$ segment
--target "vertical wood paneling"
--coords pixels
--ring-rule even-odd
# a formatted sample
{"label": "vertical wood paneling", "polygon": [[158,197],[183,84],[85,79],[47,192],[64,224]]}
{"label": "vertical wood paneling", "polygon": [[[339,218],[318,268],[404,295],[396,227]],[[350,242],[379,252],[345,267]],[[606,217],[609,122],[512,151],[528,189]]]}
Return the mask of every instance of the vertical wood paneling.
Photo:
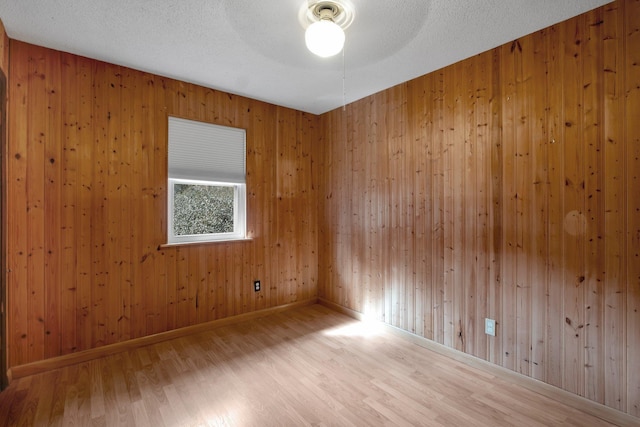
{"label": "vertical wood paneling", "polygon": [[[92,148],[89,162],[91,166],[92,184],[89,190],[90,206],[89,216],[90,222],[87,232],[90,240],[90,256],[91,270],[90,274],[91,286],[91,300],[88,309],[92,345],[99,346],[107,344],[108,334],[107,330],[109,321],[107,308],[109,291],[116,291],[107,289],[107,249],[111,247],[107,242],[109,238],[107,224],[108,219],[106,214],[107,202],[106,190],[108,171],[108,146],[110,142],[108,138],[110,123],[109,98],[110,93],[108,76],[112,71],[108,64],[96,62],[92,71],[94,75],[92,95],[92,114],[91,121],[97,124],[92,126]],[[36,271],[40,269],[31,267]]]}
{"label": "vertical wood paneling", "polygon": [[464,113],[461,117],[464,123],[463,132],[464,141],[463,170],[463,197],[460,203],[463,209],[464,221],[462,240],[468,244],[470,250],[463,253],[461,278],[464,302],[464,314],[461,320],[460,330],[463,351],[475,355],[477,351],[475,341],[477,320],[476,309],[477,285],[477,267],[475,263],[478,254],[476,232],[480,228],[475,226],[478,216],[476,203],[480,195],[475,190],[476,181],[475,176],[477,169],[476,160],[478,156],[476,137],[478,126],[476,119],[476,93],[478,88],[475,74],[477,58],[473,58],[472,62],[468,60],[462,70],[466,84],[464,88],[465,92],[463,97]]}
{"label": "vertical wood paneling", "polygon": [[584,294],[585,298],[584,343],[585,397],[600,402],[604,400],[604,385],[599,374],[603,368],[603,356],[604,348],[599,344],[603,342],[603,328],[602,315],[604,311],[602,305],[604,263],[601,255],[603,251],[603,231],[604,205],[602,199],[602,189],[604,166],[601,154],[603,150],[602,117],[601,99],[603,98],[602,73],[603,66],[602,55],[602,9],[586,15],[586,26],[588,33],[584,33],[583,54],[583,80],[582,85],[584,94],[583,127],[585,146],[584,156],[586,161],[585,176],[585,218],[586,222],[585,239],[585,269]]}
{"label": "vertical wood paneling", "polygon": [[[155,132],[154,125],[156,112],[155,101],[157,96],[161,95],[161,81],[154,79],[152,75],[144,74],[138,80],[134,97],[140,100],[141,106],[138,114],[134,114],[132,121],[136,130],[131,144],[137,147],[135,161],[142,167],[134,168],[138,177],[134,189],[141,201],[136,220],[133,225],[139,240],[133,260],[138,266],[139,272],[139,281],[133,281],[134,297],[132,323],[132,336],[141,336],[152,333],[149,319],[154,298],[161,294],[166,294],[166,288],[157,273],[157,269],[165,270],[164,263],[158,259],[162,257],[162,253],[156,253],[153,228],[144,226],[146,219],[158,215],[154,210],[154,200],[161,197],[155,183],[156,170],[154,166],[155,148]],[[157,289],[152,289],[144,284],[153,282],[157,283]],[[171,310],[170,306],[167,311]]]}
{"label": "vertical wood paneling", "polygon": [[533,190],[531,194],[530,207],[532,213],[530,258],[532,262],[530,284],[531,288],[531,323],[530,327],[531,355],[529,366],[531,376],[541,381],[546,381],[546,365],[545,350],[547,343],[546,339],[547,309],[547,294],[549,289],[547,260],[549,259],[549,252],[548,248],[549,236],[547,224],[549,223],[549,190],[548,157],[549,143],[548,120],[546,109],[549,104],[548,93],[544,90],[536,92],[540,87],[545,87],[547,81],[546,42],[548,32],[544,31],[533,34],[532,79],[528,95],[533,101],[530,105],[531,146],[532,180]]}
{"label": "vertical wood paneling", "polygon": [[471,177],[471,189],[476,193],[476,216],[477,226],[475,230],[475,254],[472,258],[475,270],[475,276],[476,296],[474,316],[475,324],[474,332],[475,348],[474,355],[478,357],[487,357],[488,338],[484,333],[484,319],[488,312],[489,288],[486,284],[490,282],[489,234],[490,184],[490,130],[491,56],[487,55],[477,56],[477,65],[475,69],[477,90],[471,94],[475,99],[475,106],[474,110],[477,134],[473,128],[469,131],[476,136],[475,151],[475,165],[472,169],[475,175]]}
{"label": "vertical wood paneling", "polygon": [[181,247],[176,249],[175,253],[176,257],[176,275],[175,281],[177,285],[176,290],[176,325],[178,328],[186,326],[189,324],[188,318],[189,312],[189,301],[188,303],[190,281],[189,274],[189,265],[188,263],[191,257],[188,255],[191,249],[190,247]]}
{"label": "vertical wood paneling", "polygon": [[[389,323],[620,410],[638,415],[640,342],[637,312],[640,300],[639,251],[638,161],[640,157],[638,69],[640,1],[621,0],[349,105],[346,120],[341,109],[321,115],[320,174],[320,218],[319,294],[351,309],[375,309],[372,315]],[[497,319],[497,337],[486,337],[482,328],[485,316]],[[381,279],[384,293],[376,293],[373,282],[362,277],[371,270]],[[372,182],[380,182],[375,197],[365,196]],[[365,304],[366,295],[379,294],[377,304]],[[386,149],[366,145],[372,139]],[[362,228],[362,218],[371,216],[368,226]],[[430,179],[425,182],[421,171],[427,171]],[[413,322],[422,315],[423,327]],[[346,127],[348,137],[337,136]],[[340,205],[351,199],[348,209]]]}
{"label": "vertical wood paneling", "polygon": [[0,199],[0,265],[3,272],[0,278],[0,302],[3,308],[0,318],[0,390],[8,386],[7,369],[7,357],[9,341],[9,330],[7,326],[7,318],[10,312],[8,307],[7,276],[8,269],[6,253],[8,232],[6,219],[7,193],[8,182],[7,178],[8,150],[8,97],[9,53],[9,40],[3,24],[0,19],[0,77],[1,81],[0,96]]}
{"label": "vertical wood paneling", "polygon": [[[26,159],[26,205],[23,206],[27,224],[26,231],[27,249],[28,265],[38,264],[44,265],[45,211],[45,184],[44,167],[45,163],[44,152],[46,141],[55,135],[49,135],[47,127],[48,121],[45,73],[46,65],[44,52],[28,57],[28,70],[27,83],[30,87],[27,99],[28,107],[27,121],[28,125],[27,134]],[[35,269],[27,268],[27,279],[25,283],[27,291],[28,322],[27,328],[28,357],[36,360],[44,358],[45,286],[44,288],[45,272],[44,268]],[[8,221],[11,222],[11,210],[8,214]],[[9,145],[13,141],[10,135]]]}
{"label": "vertical wood paneling", "polygon": [[[365,181],[366,177],[363,165],[364,149],[364,141],[360,140],[353,140],[348,136],[364,130],[359,128],[360,123],[357,116],[353,115],[350,108],[347,114],[350,115],[348,122],[352,124],[347,135],[348,143],[351,147],[352,152],[350,169],[352,173],[354,183],[354,187],[362,188],[364,190],[350,199],[350,204],[352,205],[351,210],[354,214],[350,220],[353,234],[359,235],[364,226],[366,212],[367,186]],[[353,292],[351,299],[354,303],[357,311],[363,312],[365,303],[365,295],[360,292],[367,287],[366,278],[366,273],[364,269],[365,262],[363,262],[364,253],[364,249],[362,245],[355,245],[349,248],[349,256],[352,265],[349,277],[350,288]],[[359,240],[357,239],[352,239],[351,242]],[[355,212],[360,212],[363,214],[355,214]]]}
{"label": "vertical wood paneling", "polygon": [[[127,320],[129,328],[122,328],[131,336],[138,336],[144,333],[145,315],[144,309],[141,305],[143,292],[143,276],[142,255],[137,259],[138,254],[146,254],[143,244],[144,240],[141,235],[140,231],[143,220],[142,209],[133,209],[129,223],[129,231],[131,238],[131,279],[129,285],[130,299]],[[130,114],[129,143],[130,164],[141,164],[143,152],[143,122],[150,112],[150,107],[143,98],[143,89],[146,85],[145,75],[138,75],[128,70],[125,73],[127,85],[130,95],[126,100]],[[149,191],[146,187],[146,172],[140,169],[130,168],[128,181],[130,197],[140,197],[149,200]],[[136,110],[140,114],[135,114]]]}
{"label": "vertical wood paneling", "polygon": [[9,39],[6,33],[4,25],[0,19],[0,68],[5,74],[5,76],[8,75],[9,67]]}
{"label": "vertical wood paneling", "polygon": [[278,255],[277,260],[277,299],[280,304],[291,302],[295,300],[295,292],[298,280],[302,279],[296,270],[296,259],[295,255],[300,249],[300,242],[295,239],[296,220],[294,216],[295,193],[298,189],[296,185],[298,164],[294,161],[297,147],[296,115],[294,111],[284,111],[278,111],[278,131],[276,138],[277,155],[280,160],[277,165],[277,198],[278,210],[282,213],[277,219],[277,246],[275,250]]}
{"label": "vertical wood paneling", "polygon": [[62,200],[61,195],[63,190],[61,161],[62,155],[61,135],[63,127],[63,123],[55,119],[60,115],[62,106],[60,85],[61,81],[61,65],[59,61],[46,63],[44,74],[50,77],[46,83],[47,125],[46,137],[44,145],[44,204],[45,226],[44,251],[44,267],[46,272],[43,283],[45,291],[44,328],[44,339],[45,359],[61,353],[61,323],[64,313],[57,310],[61,305],[61,299],[68,290],[55,285],[61,281],[61,245],[63,240],[62,217]]}
{"label": "vertical wood paneling", "polygon": [[454,332],[454,322],[453,311],[455,282],[454,255],[454,228],[455,220],[454,215],[453,180],[452,173],[455,155],[454,150],[454,141],[451,130],[455,128],[454,117],[455,119],[454,106],[455,101],[452,88],[447,83],[448,79],[443,76],[443,133],[444,137],[443,144],[443,230],[444,252],[443,256],[442,327],[443,344],[450,347],[455,347]]}
{"label": "vertical wood paneling", "polygon": [[362,228],[360,232],[364,237],[365,245],[359,255],[362,259],[360,267],[364,270],[359,279],[365,293],[362,310],[367,316],[373,312],[379,312],[377,304],[383,301],[380,292],[381,281],[378,268],[381,248],[378,244],[377,235],[377,219],[376,210],[378,206],[377,197],[378,191],[377,170],[374,162],[377,156],[377,144],[372,130],[378,126],[371,121],[371,102],[359,110],[354,111],[354,133],[363,133],[367,136],[361,140],[361,159],[358,165],[364,177],[366,188],[366,196],[364,210],[365,217],[360,219]]}
{"label": "vertical wood paneling", "polygon": [[[389,204],[390,220],[389,233],[391,244],[389,256],[390,266],[389,288],[391,293],[391,324],[398,327],[407,328],[409,315],[407,308],[407,290],[408,284],[406,262],[406,246],[407,242],[404,235],[406,229],[404,211],[407,207],[407,201],[405,197],[405,190],[408,185],[404,185],[404,171],[406,167],[406,150],[403,146],[404,134],[404,127],[406,119],[406,85],[403,84],[390,89],[388,100],[402,100],[398,102],[388,102],[389,113],[385,115],[384,125],[386,130],[389,158]],[[351,212],[352,217],[358,212]],[[388,119],[394,116],[394,120]]]}
{"label": "vertical wood paneling", "polygon": [[[426,230],[428,225],[431,221],[430,209],[425,202],[429,182],[428,178],[431,174],[430,161],[427,156],[429,144],[426,134],[431,131],[433,120],[427,112],[425,101],[426,96],[425,79],[410,81],[407,88],[407,122],[420,124],[415,127],[407,126],[408,138],[416,142],[413,153],[407,153],[407,158],[412,164],[412,168],[407,168],[406,174],[413,177],[413,185],[409,186],[413,190],[411,196],[415,214],[415,218],[411,218],[411,210],[407,210],[407,221],[414,221],[413,227],[415,238],[409,241],[411,245],[410,252],[415,258],[412,281],[413,279],[412,290],[415,294],[412,300],[407,301],[411,304],[414,314],[414,323],[412,332],[421,336],[425,336],[425,324],[431,330],[431,319],[426,319],[424,312],[431,305],[430,294],[427,300],[427,293],[426,278],[430,275],[430,271],[426,269],[429,240]],[[364,166],[365,171],[370,169]],[[366,122],[366,117],[361,119]]]}
{"label": "vertical wood paneling", "polygon": [[133,163],[134,149],[132,144],[133,120],[134,111],[140,110],[139,100],[134,99],[136,83],[134,73],[123,67],[120,78],[121,91],[120,98],[121,124],[118,137],[119,141],[118,162],[114,165],[120,177],[119,182],[119,208],[116,213],[119,219],[119,225],[123,228],[119,238],[119,259],[118,265],[114,266],[116,270],[120,270],[120,297],[116,302],[117,314],[116,321],[117,329],[116,340],[126,340],[131,338],[131,327],[130,323],[133,289],[132,285],[135,279],[135,272],[137,265],[133,258],[133,248],[137,246],[135,234],[137,234],[133,225],[137,213],[129,210],[128,206],[138,193],[132,193],[133,172],[131,167]]}
{"label": "vertical wood paneling", "polygon": [[[67,141],[77,148],[77,163],[76,190],[72,193],[68,203],[73,203],[75,207],[75,221],[73,230],[74,238],[73,252],[67,255],[76,257],[76,275],[70,279],[75,285],[77,290],[76,307],[76,318],[77,342],[74,346],[73,351],[91,347],[93,340],[92,318],[90,314],[92,310],[91,237],[91,193],[93,185],[92,164],[94,141],[92,136],[93,98],[92,94],[93,80],[93,64],[74,58],[76,72],[71,68],[64,73],[67,79],[76,80],[75,84],[70,80],[65,92],[69,94],[68,98],[77,97],[78,101],[77,119],[78,125],[77,140],[73,142]],[[65,114],[71,113],[65,109]],[[65,104],[69,107],[73,104]]]}
{"label": "vertical wood paneling", "polygon": [[[468,285],[465,281],[465,252],[454,250],[463,244],[465,238],[466,226],[465,222],[466,214],[465,174],[467,157],[466,153],[468,142],[465,133],[467,118],[465,84],[455,84],[451,87],[452,101],[453,125],[449,130],[451,141],[449,148],[451,152],[451,167],[446,172],[451,175],[450,187],[444,191],[451,194],[451,215],[452,225],[451,258],[452,286],[450,310],[450,338],[453,343],[453,347],[464,352],[467,338],[464,323],[466,312],[466,289]],[[454,76],[452,82],[465,80],[465,68],[463,62],[453,65]]]}
{"label": "vertical wood paneling", "polygon": [[605,237],[605,254],[604,315],[604,404],[619,409],[623,408],[625,373],[624,359],[625,321],[624,293],[625,289],[627,259],[624,246],[625,236],[625,180],[624,175],[626,144],[625,140],[624,93],[625,54],[624,47],[625,34],[624,21],[625,7],[628,2],[619,2],[604,7],[603,38],[604,119],[604,170],[606,178],[604,185],[604,195],[605,211],[604,217]]}
{"label": "vertical wood paneling", "polygon": [[[350,225],[351,217],[351,192],[332,191],[332,196],[337,202],[337,209],[332,211],[333,225],[337,222],[340,232],[338,239],[333,242],[332,250],[336,256],[335,264],[332,275],[339,285],[339,289],[350,303],[353,303],[352,296],[354,287],[358,283],[352,283],[351,276],[352,269],[350,249],[352,233]],[[334,183],[333,187],[337,185],[340,190],[351,187],[351,177],[349,173],[352,162],[352,147],[348,138],[347,117],[348,112],[342,109],[333,125],[333,141],[342,147],[339,153],[332,158],[332,164],[343,172],[335,176],[339,181]],[[390,298],[385,300],[391,302]]]}
{"label": "vertical wood paneling", "polygon": [[[105,259],[103,278],[99,286],[104,286],[105,293],[104,304],[106,313],[105,324],[105,343],[112,343],[118,341],[118,324],[120,316],[120,302],[123,298],[123,293],[127,290],[122,281],[126,280],[125,271],[130,264],[130,260],[122,260],[126,253],[129,239],[128,230],[129,217],[121,218],[120,206],[124,203],[123,196],[126,184],[122,180],[122,174],[124,170],[123,151],[122,131],[128,127],[126,112],[122,107],[121,99],[123,94],[122,79],[122,68],[118,68],[105,70],[106,114],[106,125],[105,134],[106,138],[103,174],[104,186],[104,212],[106,228],[104,249]],[[113,288],[108,287],[111,283],[116,284]]]}
{"label": "vertical wood paneling", "polygon": [[583,132],[582,107],[582,71],[581,67],[582,55],[581,47],[583,40],[584,18],[581,16],[566,23],[567,30],[563,42],[563,59],[565,66],[563,76],[563,98],[564,128],[563,136],[560,142],[563,146],[564,158],[563,227],[564,225],[563,242],[564,303],[563,312],[565,317],[564,334],[564,363],[563,388],[578,394],[583,394],[584,338],[584,237],[586,230],[586,224],[584,211],[584,147],[582,142]]}
{"label": "vertical wood paneling", "polygon": [[504,231],[502,226],[503,204],[503,147],[501,135],[502,123],[502,112],[503,98],[500,93],[502,81],[500,71],[502,60],[502,49],[494,49],[491,56],[491,71],[492,81],[489,101],[491,113],[490,138],[490,156],[487,160],[490,177],[490,196],[491,204],[489,215],[490,232],[489,236],[490,256],[490,278],[486,286],[488,290],[488,308],[487,317],[496,320],[496,333],[495,337],[488,336],[489,344],[488,349],[489,353],[487,359],[495,364],[501,364],[503,359],[502,344],[502,295],[503,279],[502,267],[503,237]]}
{"label": "vertical wood paneling", "polygon": [[371,202],[371,217],[368,233],[372,235],[371,247],[374,254],[371,259],[375,279],[374,284],[375,305],[368,308],[368,315],[375,314],[379,320],[390,321],[389,307],[391,299],[386,297],[388,286],[388,270],[383,267],[383,260],[388,259],[390,248],[388,244],[383,244],[388,238],[388,205],[387,201],[388,193],[387,169],[388,165],[388,151],[385,141],[384,118],[385,104],[379,101],[366,103],[365,113],[371,117],[367,123],[367,132],[370,143],[370,168],[372,172],[372,185],[375,195]]}
{"label": "vertical wood paneling", "polygon": [[626,372],[627,390],[627,404],[625,410],[636,417],[640,417],[640,348],[638,344],[640,340],[640,198],[638,192],[640,188],[640,123],[638,119],[640,112],[640,47],[640,1],[626,2],[625,19],[625,27],[628,37],[625,47],[624,57],[631,66],[626,68],[625,79],[625,92],[626,96],[625,111],[625,139],[628,150],[626,154],[627,212],[627,221],[626,252],[629,258],[627,266],[627,285],[624,293],[627,297],[626,303],[627,325],[626,345],[627,351],[627,367]]}
{"label": "vertical wood paneling", "polygon": [[[9,367],[254,310],[311,298],[317,295],[317,186],[313,177],[312,146],[318,139],[316,116],[152,75],[11,40],[10,95],[14,101],[9,118],[8,198],[13,202],[8,206],[8,275],[11,342]],[[166,241],[167,117],[171,115],[247,129],[248,200],[248,225],[252,241],[161,248]],[[254,293],[252,279],[263,280],[263,292]]]}
{"label": "vertical wood paneling", "polygon": [[[146,312],[146,334],[158,333],[162,328],[173,329],[177,327],[177,288],[175,278],[179,249],[156,252],[158,245],[164,243],[162,237],[166,232],[167,222],[166,205],[167,207],[166,184],[168,161],[166,149],[166,137],[168,130],[168,125],[166,117],[174,111],[179,110],[176,106],[184,94],[176,89],[178,82],[168,79],[161,79],[155,76],[153,87],[155,91],[153,98],[154,104],[154,115],[150,120],[143,136],[143,140],[147,140],[150,145],[148,163],[142,163],[149,168],[149,180],[152,190],[153,199],[149,199],[148,214],[159,219],[155,223],[155,227],[142,226],[148,228],[149,244],[147,254],[160,259],[147,259],[147,265],[150,276],[142,283],[145,287],[147,307]],[[158,284],[156,289],[145,286],[147,280]]]}
{"label": "vertical wood paneling", "polygon": [[520,373],[530,376],[531,352],[531,319],[532,289],[539,284],[531,282],[530,269],[531,260],[534,259],[533,245],[536,239],[532,232],[532,220],[535,216],[535,209],[531,202],[533,197],[532,156],[532,101],[535,97],[532,89],[533,79],[533,37],[518,39],[513,46],[515,84],[514,117],[517,122],[515,129],[515,192],[513,196],[515,204],[515,221],[513,225],[515,232],[515,293],[516,303],[515,307],[516,335],[515,369]]}
{"label": "vertical wood paneling", "polygon": [[564,294],[563,249],[563,235],[564,205],[563,200],[564,178],[564,153],[562,139],[564,126],[563,117],[563,88],[562,84],[563,66],[561,44],[565,31],[565,25],[553,26],[548,30],[547,51],[548,76],[546,87],[548,100],[547,115],[549,125],[549,134],[547,139],[549,143],[548,158],[549,179],[548,184],[549,189],[548,202],[549,219],[547,226],[549,235],[547,267],[548,277],[546,309],[547,314],[546,337],[546,382],[559,387],[563,386],[564,333],[565,317],[563,317]]}
{"label": "vertical wood paneling", "polygon": [[501,176],[503,180],[501,197],[502,201],[501,224],[495,225],[502,228],[502,252],[497,255],[500,259],[502,285],[501,306],[502,315],[498,322],[496,333],[500,334],[502,348],[501,365],[516,371],[517,310],[517,286],[516,282],[517,266],[517,211],[517,176],[516,164],[517,148],[516,131],[517,121],[515,107],[517,100],[515,68],[515,57],[520,41],[515,41],[508,45],[502,46],[500,75],[502,106],[502,130],[501,139],[503,160]]}
{"label": "vertical wood paneling", "polygon": [[[381,260],[388,260],[392,256],[394,248],[390,239],[391,233],[391,178],[389,174],[391,152],[389,150],[387,122],[391,119],[387,116],[389,93],[385,91],[375,95],[372,103],[372,122],[375,127],[375,143],[378,148],[379,159],[375,164],[377,174],[379,178],[377,215],[379,219],[377,223],[378,230],[376,244],[381,246]],[[394,272],[385,266],[380,266],[380,303],[383,308],[381,319],[393,325],[392,306],[394,301],[392,297],[393,277]]]}
{"label": "vertical wood paneling", "polygon": [[[67,71],[76,69],[76,57],[71,57],[61,64],[63,68],[61,83],[61,94],[63,98],[61,115],[66,118],[63,123],[60,146],[64,148],[58,161],[62,163],[61,179],[63,180],[61,200],[65,201],[62,207],[61,218],[61,269],[73,279],[61,288],[61,307],[65,308],[60,314],[60,325],[74,324],[79,325],[77,317],[79,312],[77,304],[79,292],[78,285],[79,279],[78,260],[75,255],[76,254],[75,239],[79,224],[76,217],[77,213],[81,207],[75,196],[79,190],[78,185],[80,149],[78,136],[80,131],[79,102],[76,89],[78,80],[76,73]],[[66,334],[60,334],[62,353],[72,353],[77,343],[80,328],[75,328]]]}

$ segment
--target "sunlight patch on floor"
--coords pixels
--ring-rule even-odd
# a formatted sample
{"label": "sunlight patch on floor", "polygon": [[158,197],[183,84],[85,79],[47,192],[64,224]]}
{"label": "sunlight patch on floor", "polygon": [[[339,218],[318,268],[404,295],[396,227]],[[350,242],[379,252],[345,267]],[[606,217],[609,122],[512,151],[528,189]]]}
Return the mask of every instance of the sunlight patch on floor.
{"label": "sunlight patch on floor", "polygon": [[380,322],[373,320],[363,320],[338,327],[325,330],[323,333],[328,336],[355,337],[372,337],[380,335],[383,331],[383,326]]}

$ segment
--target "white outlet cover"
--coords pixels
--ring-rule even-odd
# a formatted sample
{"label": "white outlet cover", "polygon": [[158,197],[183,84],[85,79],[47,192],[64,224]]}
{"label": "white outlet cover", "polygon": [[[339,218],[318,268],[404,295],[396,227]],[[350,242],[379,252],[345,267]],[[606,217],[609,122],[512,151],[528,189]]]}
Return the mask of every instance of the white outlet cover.
{"label": "white outlet cover", "polygon": [[494,319],[485,318],[485,334],[493,336],[495,336],[495,327],[496,323]]}

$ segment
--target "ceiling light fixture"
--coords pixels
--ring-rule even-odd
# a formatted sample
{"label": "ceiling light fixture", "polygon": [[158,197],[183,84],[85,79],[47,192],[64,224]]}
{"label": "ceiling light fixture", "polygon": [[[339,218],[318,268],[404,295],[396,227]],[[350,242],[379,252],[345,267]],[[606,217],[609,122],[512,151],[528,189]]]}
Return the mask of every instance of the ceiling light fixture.
{"label": "ceiling light fixture", "polygon": [[345,36],[344,29],[353,21],[353,13],[351,7],[334,1],[316,1],[311,3],[308,7],[306,15],[307,21],[312,23],[307,28],[305,34],[305,40],[307,48],[313,53],[321,57],[330,57],[335,55],[342,51],[345,40]]}
{"label": "ceiling light fixture", "polygon": [[343,29],[334,22],[335,13],[333,8],[328,7],[320,10],[320,20],[310,25],[305,32],[305,39],[307,48],[313,53],[321,57],[328,57],[333,56],[340,52],[344,46],[345,36]]}

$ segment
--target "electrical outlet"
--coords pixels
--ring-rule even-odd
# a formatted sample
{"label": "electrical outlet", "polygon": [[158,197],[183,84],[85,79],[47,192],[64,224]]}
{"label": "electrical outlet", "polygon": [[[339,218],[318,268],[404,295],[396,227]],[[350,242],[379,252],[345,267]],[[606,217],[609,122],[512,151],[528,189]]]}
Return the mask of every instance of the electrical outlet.
{"label": "electrical outlet", "polygon": [[485,334],[493,336],[495,336],[496,332],[496,321],[493,319],[485,318]]}
{"label": "electrical outlet", "polygon": [[259,292],[261,289],[261,284],[260,280],[254,280],[254,290],[255,292]]}

